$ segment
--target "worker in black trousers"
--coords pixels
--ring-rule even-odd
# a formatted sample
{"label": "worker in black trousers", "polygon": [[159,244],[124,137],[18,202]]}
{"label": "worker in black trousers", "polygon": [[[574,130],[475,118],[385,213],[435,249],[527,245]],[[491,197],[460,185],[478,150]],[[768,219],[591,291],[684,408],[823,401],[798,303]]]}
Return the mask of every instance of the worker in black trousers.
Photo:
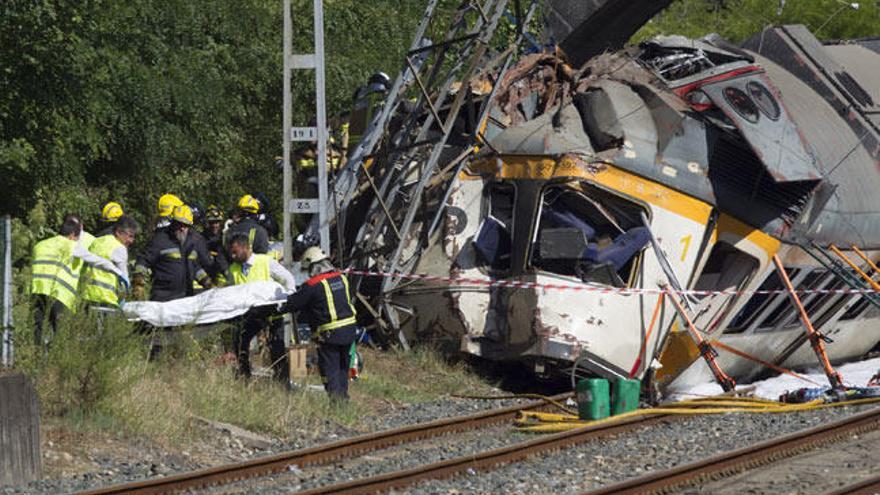
{"label": "worker in black trousers", "polygon": [[290,295],[281,310],[285,312],[305,311],[313,336],[318,345],[318,362],[325,389],[332,400],[348,400],[349,367],[350,361],[349,353],[356,336],[356,312],[352,301],[347,278],[333,267],[325,253],[319,247],[309,247],[303,254],[301,261],[303,268],[308,270],[311,277],[294,294]]}

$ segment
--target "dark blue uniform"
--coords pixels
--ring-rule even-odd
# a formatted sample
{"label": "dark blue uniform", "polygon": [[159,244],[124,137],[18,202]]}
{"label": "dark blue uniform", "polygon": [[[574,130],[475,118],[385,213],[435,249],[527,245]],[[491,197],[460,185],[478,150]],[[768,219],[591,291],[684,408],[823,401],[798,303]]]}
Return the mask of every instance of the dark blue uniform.
{"label": "dark blue uniform", "polygon": [[348,399],[348,386],[349,354],[350,348],[356,337],[356,312],[350,296],[348,280],[339,272],[328,272],[311,278],[295,293],[289,296],[284,310],[292,312],[301,311],[306,318],[312,330],[313,338],[318,342],[318,362],[325,388],[332,399]]}
{"label": "dark blue uniform", "polygon": [[254,216],[249,216],[242,219],[237,223],[232,225],[226,233],[226,242],[227,246],[234,234],[241,233],[248,236],[253,253],[260,254],[264,254],[268,253],[269,247],[269,237],[265,228],[259,224]]}
{"label": "dark blue uniform", "polygon": [[153,237],[137,259],[135,266],[135,273],[145,276],[148,271],[152,271],[152,282],[150,299],[154,301],[168,301],[193,295],[193,280],[197,280],[204,285],[208,284],[209,278],[201,263],[210,263],[210,259],[206,257],[206,252],[198,248],[193,233],[189,234],[181,245],[171,228],[161,228],[156,230]]}

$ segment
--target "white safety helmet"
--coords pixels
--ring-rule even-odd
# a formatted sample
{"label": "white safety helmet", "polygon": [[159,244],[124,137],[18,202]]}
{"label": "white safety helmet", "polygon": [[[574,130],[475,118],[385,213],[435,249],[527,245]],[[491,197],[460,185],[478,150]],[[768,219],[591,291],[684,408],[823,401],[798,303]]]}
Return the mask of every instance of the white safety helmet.
{"label": "white safety helmet", "polygon": [[301,258],[301,265],[303,269],[308,269],[312,265],[321,261],[328,259],[328,256],[322,251],[320,247],[313,246],[306,249],[303,254]]}

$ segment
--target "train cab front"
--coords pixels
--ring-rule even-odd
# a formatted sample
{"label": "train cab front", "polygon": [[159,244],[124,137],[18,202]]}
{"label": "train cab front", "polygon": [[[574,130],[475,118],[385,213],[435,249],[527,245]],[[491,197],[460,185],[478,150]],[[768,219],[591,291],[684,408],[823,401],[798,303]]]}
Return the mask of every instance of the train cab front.
{"label": "train cab front", "polygon": [[643,256],[652,236],[644,221],[652,217],[649,205],[601,183],[597,178],[608,168],[600,164],[590,164],[572,155],[557,157],[499,156],[468,168],[474,176],[464,177],[451,202],[461,210],[467,208],[472,227],[461,232],[457,246],[463,246],[456,261],[460,276],[482,276],[494,281],[487,292],[458,300],[460,315],[468,320],[462,342],[463,351],[494,360],[530,361],[540,373],[570,368],[575,362],[600,376],[628,376],[642,343],[641,314],[648,303],[643,296],[628,290],[643,283]]}

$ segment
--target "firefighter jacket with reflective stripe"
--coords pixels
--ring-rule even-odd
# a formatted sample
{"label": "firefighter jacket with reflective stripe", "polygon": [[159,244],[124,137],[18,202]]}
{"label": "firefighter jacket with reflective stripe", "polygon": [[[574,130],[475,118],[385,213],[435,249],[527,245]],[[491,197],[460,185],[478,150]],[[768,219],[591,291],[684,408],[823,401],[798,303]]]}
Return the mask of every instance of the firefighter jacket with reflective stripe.
{"label": "firefighter jacket with reflective stripe", "polygon": [[207,241],[203,235],[197,231],[191,230],[189,235],[189,239],[192,243],[195,257],[192,261],[191,271],[194,275],[193,288],[199,289],[204,287],[199,283],[215,277],[218,270],[215,259],[211,254],[208,247]]}
{"label": "firefighter jacket with reflective stripe", "polygon": [[138,257],[135,266],[135,273],[143,275],[152,274],[152,282],[150,299],[156,301],[168,301],[192,295],[193,291],[192,283],[198,274],[206,277],[206,272],[201,268],[192,235],[188,235],[181,245],[170,228],[156,229],[154,236]]}
{"label": "firefighter jacket with reflective stripe", "polygon": [[[94,303],[114,306],[118,305],[120,290],[118,277],[115,273],[90,265],[86,265],[83,272],[83,281],[82,295],[84,300]],[[109,260],[116,249],[126,247],[113,235],[105,235],[96,239],[91,245],[89,250],[96,255]]]}
{"label": "firefighter jacket with reflective stripe", "polygon": [[226,245],[228,248],[229,242],[234,234],[241,233],[247,235],[253,252],[259,254],[267,254],[269,247],[269,238],[266,229],[257,222],[254,218],[247,217],[230,227],[226,234]]}
{"label": "firefighter jacket with reflective stripe", "polygon": [[45,295],[56,299],[71,311],[75,311],[78,284],[83,262],[80,258],[72,256],[77,241],[59,235],[39,242],[34,246],[32,256],[32,270],[31,293]]}
{"label": "firefighter jacket with reflective stripe", "polygon": [[307,319],[315,335],[356,324],[356,311],[352,302],[347,278],[339,272],[328,272],[311,278],[296,292],[288,297],[286,309],[292,312],[305,310]]}
{"label": "firefighter jacket with reflective stripe", "polygon": [[229,271],[234,285],[239,285],[251,282],[266,281],[272,280],[270,270],[270,256],[265,254],[255,254],[252,256],[253,264],[249,266],[245,275],[242,263],[235,262],[230,265]]}
{"label": "firefighter jacket with reflective stripe", "polygon": [[208,255],[213,259],[213,269],[207,268],[208,273],[211,277],[219,281],[221,285],[225,283],[228,269],[229,269],[229,263],[225,254],[225,250],[223,244],[223,238],[222,233],[214,234],[208,231],[203,231],[201,236],[205,238]]}

